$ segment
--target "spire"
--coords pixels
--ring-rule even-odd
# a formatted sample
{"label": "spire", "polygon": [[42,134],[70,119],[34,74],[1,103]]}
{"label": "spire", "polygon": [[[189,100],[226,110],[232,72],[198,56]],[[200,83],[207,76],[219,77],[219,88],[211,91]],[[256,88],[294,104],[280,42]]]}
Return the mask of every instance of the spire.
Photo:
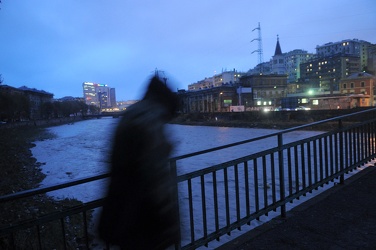
{"label": "spire", "polygon": [[277,34],[277,42],[274,56],[278,55],[282,55],[282,53],[279,41],[279,37]]}

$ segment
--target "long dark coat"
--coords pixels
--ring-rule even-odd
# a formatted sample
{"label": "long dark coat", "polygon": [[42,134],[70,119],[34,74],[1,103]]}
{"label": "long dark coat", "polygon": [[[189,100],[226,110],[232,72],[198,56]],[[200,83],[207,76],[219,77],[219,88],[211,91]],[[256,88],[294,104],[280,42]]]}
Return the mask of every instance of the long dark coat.
{"label": "long dark coat", "polygon": [[131,106],[125,113],[118,126],[115,136],[111,160],[111,169],[112,175],[107,197],[100,220],[99,231],[100,237],[111,244],[119,245],[123,249],[164,249],[178,241],[180,237],[178,218],[174,196],[176,189],[175,178],[171,174],[168,165],[168,159],[172,150],[172,146],[165,135],[164,126],[171,114],[166,105],[160,102],[149,93],[143,100]]}

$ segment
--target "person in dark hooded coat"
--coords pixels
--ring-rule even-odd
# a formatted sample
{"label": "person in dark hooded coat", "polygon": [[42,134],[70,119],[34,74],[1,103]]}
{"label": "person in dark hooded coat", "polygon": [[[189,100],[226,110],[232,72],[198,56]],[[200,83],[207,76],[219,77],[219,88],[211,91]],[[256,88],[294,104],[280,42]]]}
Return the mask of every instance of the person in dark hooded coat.
{"label": "person in dark hooded coat", "polygon": [[176,203],[176,176],[172,176],[168,163],[172,147],[165,134],[164,125],[173,118],[177,105],[177,96],[157,77],[153,77],[142,100],[128,108],[125,112],[116,130],[111,157],[111,180],[101,215],[98,230],[100,238],[110,244],[119,246],[123,249],[164,249],[177,243],[180,239],[179,222]]}

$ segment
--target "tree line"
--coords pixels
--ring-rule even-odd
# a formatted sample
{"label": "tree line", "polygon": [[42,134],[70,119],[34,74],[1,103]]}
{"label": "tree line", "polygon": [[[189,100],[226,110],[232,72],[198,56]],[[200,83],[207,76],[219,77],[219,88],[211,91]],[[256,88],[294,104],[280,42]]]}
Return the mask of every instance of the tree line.
{"label": "tree line", "polygon": [[[34,117],[34,119],[46,119],[66,117],[72,116],[85,115],[89,113],[94,114],[99,113],[99,108],[93,105],[88,105],[82,101],[76,100],[68,100],[64,101],[55,101],[42,103],[39,107],[32,107],[38,109],[38,117]],[[31,120],[31,103],[28,97],[21,93],[8,93],[0,92],[0,121],[10,122],[16,121]]]}

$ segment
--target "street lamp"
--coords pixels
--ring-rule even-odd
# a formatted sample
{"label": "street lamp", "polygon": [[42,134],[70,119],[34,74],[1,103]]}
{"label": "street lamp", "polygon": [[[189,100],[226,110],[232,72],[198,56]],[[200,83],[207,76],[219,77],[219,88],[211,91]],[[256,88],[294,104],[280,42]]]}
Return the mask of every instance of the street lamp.
{"label": "street lamp", "polygon": [[219,111],[222,112],[222,98],[223,92],[220,92],[219,98],[220,100],[219,107]]}

